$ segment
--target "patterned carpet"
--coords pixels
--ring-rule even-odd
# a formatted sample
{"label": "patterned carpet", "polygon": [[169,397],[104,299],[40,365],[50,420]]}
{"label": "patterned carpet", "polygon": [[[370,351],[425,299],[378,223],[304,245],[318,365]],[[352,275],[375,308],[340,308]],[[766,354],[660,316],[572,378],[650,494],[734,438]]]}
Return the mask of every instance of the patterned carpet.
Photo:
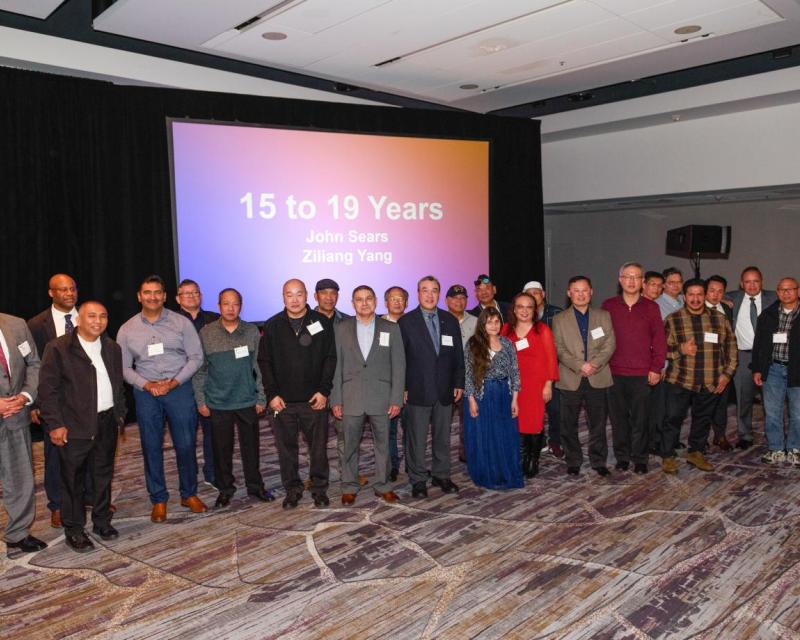
{"label": "patterned carpet", "polygon": [[[669,477],[655,470],[644,476],[618,472],[602,480],[586,467],[580,478],[567,478],[563,462],[545,455],[541,475],[520,490],[503,493],[474,488],[457,462],[453,479],[463,487],[457,498],[431,488],[428,501],[412,500],[403,474],[397,484],[402,502],[390,506],[378,501],[367,487],[352,507],[341,508],[337,483],[332,483],[330,509],[315,510],[307,493],[297,510],[283,511],[279,503],[252,503],[241,490],[229,508],[196,516],[178,506],[174,454],[167,447],[168,477],[172,495],[167,523],[151,524],[136,427],[128,427],[120,450],[113,491],[119,540],[97,543],[98,551],[80,555],[65,546],[61,532],[50,528],[41,484],[42,444],[35,443],[38,513],[33,533],[51,543],[44,551],[12,561],[0,559],[0,639],[36,640],[74,638],[176,639],[497,638],[641,639],[652,638],[800,638],[800,469],[761,465],[763,420],[757,406],[757,446],[745,452],[710,454],[717,470],[703,474],[682,462],[679,475]],[[277,462],[269,427],[262,423],[262,469],[270,487],[278,486]],[[371,470],[369,433],[363,442],[362,470]],[[332,477],[338,477],[334,437],[330,438]],[[202,484],[201,498],[212,505],[216,492]],[[728,433],[735,439],[732,416]]]}

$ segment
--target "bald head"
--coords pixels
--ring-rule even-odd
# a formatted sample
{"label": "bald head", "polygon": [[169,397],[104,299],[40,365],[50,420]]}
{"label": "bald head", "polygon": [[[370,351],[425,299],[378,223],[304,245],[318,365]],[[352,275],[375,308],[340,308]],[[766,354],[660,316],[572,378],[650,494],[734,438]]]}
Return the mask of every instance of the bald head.
{"label": "bald head", "polygon": [[77,301],[77,287],[75,282],[68,274],[55,274],[50,279],[48,293],[52,299],[54,308],[64,313],[68,313],[73,310]]}
{"label": "bald head", "polygon": [[307,307],[307,291],[304,283],[298,279],[289,279],[283,286],[283,300],[288,315],[292,318],[298,318],[305,315]]}

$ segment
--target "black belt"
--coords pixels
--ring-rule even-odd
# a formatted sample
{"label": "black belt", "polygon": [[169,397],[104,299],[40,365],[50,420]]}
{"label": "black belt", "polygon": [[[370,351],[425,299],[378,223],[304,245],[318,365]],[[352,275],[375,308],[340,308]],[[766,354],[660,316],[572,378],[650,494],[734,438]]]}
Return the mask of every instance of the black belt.
{"label": "black belt", "polygon": [[788,366],[788,361],[782,361],[775,359],[772,360],[773,364],[777,364],[784,367]]}

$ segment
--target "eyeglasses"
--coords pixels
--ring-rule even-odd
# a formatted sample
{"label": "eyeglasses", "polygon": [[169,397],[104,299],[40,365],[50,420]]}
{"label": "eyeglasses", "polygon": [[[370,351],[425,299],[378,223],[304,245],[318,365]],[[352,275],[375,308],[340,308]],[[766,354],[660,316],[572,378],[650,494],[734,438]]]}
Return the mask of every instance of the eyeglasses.
{"label": "eyeglasses", "polygon": [[194,297],[199,296],[201,295],[199,291],[194,291],[190,292],[185,292],[177,294],[181,297]]}
{"label": "eyeglasses", "polygon": [[798,287],[787,287],[785,288],[781,288],[777,289],[778,294],[779,293],[788,293],[792,291],[794,291],[798,289]]}
{"label": "eyeglasses", "polygon": [[623,280],[632,281],[642,280],[642,276],[641,275],[637,276],[631,275],[623,275],[619,277]]}

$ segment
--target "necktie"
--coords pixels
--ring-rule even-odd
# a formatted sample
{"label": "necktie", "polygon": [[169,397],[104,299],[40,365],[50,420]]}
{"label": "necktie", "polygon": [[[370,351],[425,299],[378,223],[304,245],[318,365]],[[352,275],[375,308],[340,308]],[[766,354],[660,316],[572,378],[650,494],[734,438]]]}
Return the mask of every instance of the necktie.
{"label": "necktie", "polygon": [[10,383],[11,380],[10,371],[7,359],[4,350],[0,346],[0,365],[2,365],[3,371],[8,378]]}
{"label": "necktie", "polygon": [[750,320],[754,331],[755,331],[757,322],[758,315],[756,306],[755,297],[750,297]]}
{"label": "necktie", "polygon": [[437,313],[426,314],[428,321],[428,329],[432,339],[436,353],[439,354],[440,347],[439,342],[438,332]]}
{"label": "necktie", "polygon": [[73,332],[74,328],[71,318],[72,313],[69,313],[64,315],[65,325],[65,334],[69,335]]}

